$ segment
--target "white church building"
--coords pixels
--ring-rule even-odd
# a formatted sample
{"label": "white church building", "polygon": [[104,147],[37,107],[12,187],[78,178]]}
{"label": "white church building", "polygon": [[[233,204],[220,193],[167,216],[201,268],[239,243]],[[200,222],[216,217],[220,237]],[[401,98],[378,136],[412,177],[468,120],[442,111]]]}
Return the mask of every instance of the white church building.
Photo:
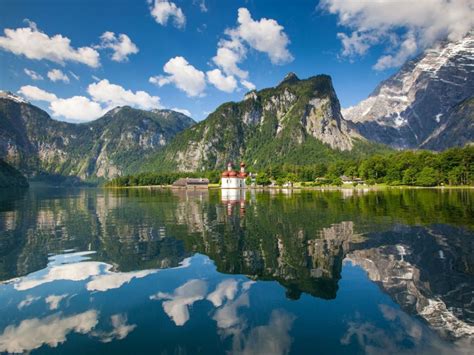
{"label": "white church building", "polygon": [[241,189],[246,187],[246,179],[248,175],[245,171],[245,164],[242,162],[240,165],[240,171],[238,172],[233,170],[233,166],[232,163],[228,163],[227,170],[222,173],[221,178],[221,189]]}

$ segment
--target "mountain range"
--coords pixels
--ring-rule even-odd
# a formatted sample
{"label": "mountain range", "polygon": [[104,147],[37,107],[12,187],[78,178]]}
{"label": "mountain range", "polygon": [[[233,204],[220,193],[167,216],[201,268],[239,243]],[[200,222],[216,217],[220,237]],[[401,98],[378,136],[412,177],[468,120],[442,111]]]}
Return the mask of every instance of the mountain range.
{"label": "mountain range", "polygon": [[2,93],[0,97],[0,157],[19,169],[28,176],[34,176],[39,174],[76,176],[82,179],[99,178],[108,178],[123,174],[126,168],[133,163],[162,148],[179,132],[191,126],[195,123],[189,116],[170,110],[162,110],[144,111],[125,106],[113,109],[97,120],[88,123],[78,124],[57,121],[51,118],[46,112],[10,93]]}
{"label": "mountain range", "polygon": [[397,149],[422,148],[433,150],[440,150],[474,141],[474,32],[455,42],[443,42],[427,50],[416,58],[408,62],[394,75],[381,83],[369,97],[355,106],[343,110],[343,117],[354,123],[360,133],[368,139],[389,145]]}
{"label": "mountain range", "polygon": [[291,72],[275,87],[246,93],[242,101],[224,103],[204,120],[196,124],[189,116],[170,110],[143,111],[129,107],[117,107],[95,121],[79,124],[61,122],[53,119],[44,111],[10,92],[0,93],[0,157],[27,176],[46,175],[74,176],[83,179],[110,178],[139,171],[197,171],[223,168],[228,161],[245,160],[251,167],[260,168],[276,164],[305,165],[347,158],[355,158],[391,149],[419,149],[442,150],[449,147],[471,144],[474,140],[474,34],[470,33],[460,41],[439,43],[405,64],[390,78],[382,82],[369,97],[355,106],[342,110],[330,77],[326,75],[318,75],[302,80]]}

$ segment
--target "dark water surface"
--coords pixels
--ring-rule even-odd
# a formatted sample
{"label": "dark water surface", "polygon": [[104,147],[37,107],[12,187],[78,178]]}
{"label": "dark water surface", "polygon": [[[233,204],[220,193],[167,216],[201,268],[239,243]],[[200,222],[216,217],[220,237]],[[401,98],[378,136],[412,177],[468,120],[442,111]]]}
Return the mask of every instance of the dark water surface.
{"label": "dark water surface", "polygon": [[380,192],[326,191],[237,192],[206,191],[65,189],[34,188],[24,192],[0,191],[0,352],[82,354],[213,354],[230,353],[263,354],[415,353],[437,354],[474,353],[474,190],[393,190]]}

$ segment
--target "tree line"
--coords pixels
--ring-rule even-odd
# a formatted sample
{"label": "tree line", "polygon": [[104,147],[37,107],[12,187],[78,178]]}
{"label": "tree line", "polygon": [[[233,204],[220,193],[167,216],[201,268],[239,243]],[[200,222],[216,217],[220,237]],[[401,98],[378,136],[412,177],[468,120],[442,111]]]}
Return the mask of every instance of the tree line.
{"label": "tree line", "polygon": [[[327,185],[338,185],[343,184],[340,177],[344,175],[352,179],[359,178],[369,185],[377,184],[419,186],[458,185],[474,185],[474,146],[469,146],[462,148],[452,148],[442,152],[420,151],[400,151],[373,155],[369,157],[354,160],[342,159],[327,163],[321,163],[309,165],[293,165],[289,164],[271,165],[259,171],[249,169],[255,180],[249,179],[248,183],[254,182],[258,185],[268,185],[273,182],[279,185],[289,182],[303,182],[306,186]],[[179,178],[184,177],[206,177],[213,183],[219,183],[221,171],[209,171],[200,173],[144,173],[115,178],[108,183],[109,186],[134,186],[157,185],[169,185]]]}

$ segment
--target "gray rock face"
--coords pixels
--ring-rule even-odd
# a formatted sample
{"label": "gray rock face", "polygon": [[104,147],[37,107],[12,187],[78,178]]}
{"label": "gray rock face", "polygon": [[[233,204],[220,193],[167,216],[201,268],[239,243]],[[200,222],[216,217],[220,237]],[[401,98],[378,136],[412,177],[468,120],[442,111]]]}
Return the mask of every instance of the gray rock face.
{"label": "gray rock face", "polygon": [[[354,146],[354,138],[366,141],[355,129],[353,124],[343,119],[340,110],[340,105],[332,85],[331,78],[326,75],[320,75],[303,80],[298,79],[295,74],[289,73],[277,87],[248,92],[241,102],[232,102],[223,104],[206,119],[177,137],[149,166],[165,166],[169,169],[185,171],[193,171],[203,169],[220,169],[229,161],[245,160],[255,166],[263,166],[278,159],[293,164],[303,164],[296,159],[305,159],[307,163],[313,163],[313,157],[308,155],[327,156],[333,151],[351,151]],[[293,153],[297,158],[289,158]]]}
{"label": "gray rock face", "polygon": [[29,176],[41,174],[75,176],[83,179],[101,177],[109,179],[123,174],[137,161],[162,148],[178,133],[194,124],[192,119],[180,113],[169,110],[144,111],[126,107],[118,107],[110,111],[98,120],[83,124],[72,124],[51,119],[47,113],[10,93],[1,93],[0,98],[0,157]]}
{"label": "gray rock face", "polygon": [[[374,92],[368,98],[357,105],[343,110],[343,116],[354,123],[362,135],[371,140],[387,144],[398,149],[424,147],[436,150],[440,150],[452,146],[459,146],[466,143],[466,135],[458,139],[456,135],[449,133],[456,125],[452,122],[456,109],[461,103],[474,97],[474,32],[459,41],[455,42],[444,42],[426,51],[417,58],[406,63],[397,73],[387,80],[383,81]],[[466,120],[469,122],[460,124],[469,130],[467,137],[472,140],[473,132],[472,117],[473,111],[470,105],[470,111],[464,111],[462,116],[456,116],[456,121]]]}

